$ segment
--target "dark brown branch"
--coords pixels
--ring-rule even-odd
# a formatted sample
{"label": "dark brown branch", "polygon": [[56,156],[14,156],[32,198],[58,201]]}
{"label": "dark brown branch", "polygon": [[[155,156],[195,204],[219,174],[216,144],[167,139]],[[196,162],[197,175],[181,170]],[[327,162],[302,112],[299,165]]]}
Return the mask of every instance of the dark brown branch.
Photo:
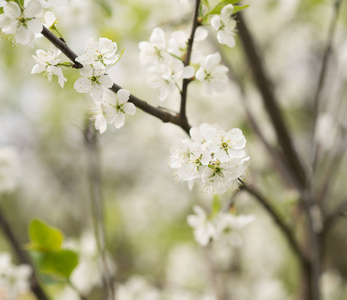
{"label": "dark brown branch", "polygon": [[[153,106],[142,100],[141,100],[133,95],[130,95],[129,102],[133,103],[137,107],[149,114],[161,120],[166,123],[171,123],[176,125],[182,128],[185,132],[189,133],[191,127],[186,119],[182,121],[178,115],[174,115],[167,112],[163,110]],[[66,55],[74,64],[74,68],[84,68],[81,64],[76,61],[77,55],[68,47],[66,43],[61,40],[57,37],[49,30],[45,27],[43,27],[42,33],[46,38]],[[115,83],[110,89],[114,92],[118,92],[117,91],[122,88]]]}
{"label": "dark brown branch", "polygon": [[36,274],[35,269],[27,252],[23,249],[13,231],[0,206],[0,226],[3,232],[10,244],[18,260],[22,264],[26,264],[31,266],[33,272],[30,278],[30,286],[32,291],[36,296],[37,300],[50,300],[41,286],[38,279]]}
{"label": "dark brown branch", "polygon": [[293,251],[297,256],[303,266],[307,265],[308,261],[298,243],[294,236],[293,232],[289,228],[282,219],[272,206],[268,200],[255,188],[251,186],[246,184],[241,180],[242,186],[239,188],[246,191],[255,198],[258,202],[266,211],[277,225],[284,235],[288,243]]}
{"label": "dark brown branch", "polygon": [[[198,17],[201,0],[196,0],[195,9],[193,20],[192,28],[190,37],[188,41],[187,53],[185,58],[184,65],[185,66],[189,66],[190,62],[191,56],[194,40],[195,33],[197,28],[199,25]],[[180,121],[183,123],[187,123],[186,109],[187,95],[188,84],[190,83],[190,79],[185,79],[183,80],[181,96],[180,115]]]}
{"label": "dark brown branch", "polygon": [[239,35],[243,45],[245,54],[249,62],[249,65],[252,70],[254,80],[263,99],[263,103],[270,118],[278,140],[288,164],[297,180],[297,185],[301,188],[305,187],[307,182],[307,175],[303,164],[297,152],[281,111],[279,107],[278,102],[271,88],[269,77],[265,70],[262,60],[258,53],[256,45],[243,17],[242,12],[238,16],[239,21],[238,25]]}

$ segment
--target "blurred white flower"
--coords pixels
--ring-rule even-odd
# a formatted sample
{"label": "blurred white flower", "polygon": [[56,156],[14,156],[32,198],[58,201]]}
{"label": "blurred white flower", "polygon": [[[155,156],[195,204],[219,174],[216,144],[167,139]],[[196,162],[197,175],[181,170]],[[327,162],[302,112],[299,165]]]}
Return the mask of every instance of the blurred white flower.
{"label": "blurred white flower", "polygon": [[119,55],[116,54],[117,50],[117,43],[113,42],[106,38],[99,38],[99,42],[94,40],[96,39],[92,38],[88,40],[86,48],[84,54],[76,58],[76,61],[80,62],[84,66],[88,65],[92,65],[94,69],[103,69],[108,68],[115,64],[119,58]]}
{"label": "blurred white flower", "polygon": [[235,45],[235,38],[234,40],[235,32],[236,22],[231,16],[234,10],[234,8],[232,4],[227,4],[229,5],[224,6],[222,10],[220,15],[215,15],[211,20],[211,24],[214,29],[218,31],[217,35],[217,39],[220,44],[225,44],[230,47],[234,47]]}
{"label": "blurred white flower", "polygon": [[88,65],[83,68],[80,71],[81,78],[80,78],[75,82],[74,87],[78,93],[86,93],[90,92],[93,99],[98,102],[102,101],[102,97],[104,93],[105,89],[109,88],[114,84],[110,78],[106,73],[106,69],[95,69],[90,65]]}
{"label": "blurred white flower", "polygon": [[[102,275],[100,269],[100,260],[99,256],[96,242],[95,237],[92,232],[84,232],[79,240],[68,240],[65,245],[69,248],[75,250],[79,255],[79,263],[71,275],[71,280],[74,285],[78,290],[80,292],[86,295],[90,293],[94,287],[100,286],[102,282]],[[115,268],[109,256],[106,256],[107,260],[108,267],[112,275],[115,273]],[[75,295],[73,291],[69,290],[65,290],[64,293],[68,295],[71,295],[71,299],[75,299],[74,297]],[[62,295],[58,299],[64,299]]]}
{"label": "blurred white flower", "polygon": [[159,98],[162,102],[167,98],[169,94],[177,89],[178,84],[181,79],[190,78],[194,76],[194,68],[190,66],[184,66],[183,62],[179,60],[174,58],[167,54],[166,56],[166,62],[160,65],[149,68],[149,70],[152,74],[148,79],[148,83],[151,88],[159,90]]}
{"label": "blurred white flower", "polygon": [[30,286],[29,279],[32,273],[32,270],[30,266],[25,264],[16,266],[11,263],[11,256],[7,253],[0,253],[0,296],[4,296],[0,299],[9,300],[16,299],[19,295],[30,291]]}
{"label": "blurred white flower", "polygon": [[64,83],[68,80],[64,77],[62,69],[56,66],[61,60],[59,56],[61,52],[59,49],[52,45],[47,48],[47,51],[40,49],[36,51],[36,56],[33,56],[34,60],[36,63],[31,72],[33,74],[44,72],[47,77],[49,82],[51,82],[53,75],[57,75],[59,84],[63,89]]}
{"label": "blurred white flower", "polygon": [[32,0],[28,2],[27,1],[23,11],[16,2],[6,2],[3,8],[4,13],[0,15],[0,27],[4,33],[9,35],[13,35],[16,42],[20,44],[27,44],[31,47],[33,47],[33,42],[35,35],[42,31],[42,25],[38,19],[34,19],[42,12],[42,7],[40,3],[36,0]]}
{"label": "blurred white flower", "polygon": [[193,209],[195,213],[194,215],[190,215],[187,217],[187,221],[189,225],[193,228],[194,228],[194,236],[196,241],[202,246],[207,246],[211,239],[212,240],[215,236],[216,232],[215,228],[212,223],[208,220],[205,212],[201,207],[196,205]]}
{"label": "blurred white flower", "polygon": [[4,0],[0,0],[0,7],[6,6],[5,5],[7,2]]}
{"label": "blurred white flower", "polygon": [[105,90],[102,100],[102,102],[98,103],[99,102],[93,103],[90,109],[92,117],[95,122],[95,128],[102,133],[107,129],[107,124],[114,124],[116,128],[120,128],[124,125],[125,119],[125,114],[134,115],[136,111],[136,108],[134,104],[128,102],[130,94],[128,90],[124,89],[120,89],[116,94],[109,90]]}
{"label": "blurred white flower", "polygon": [[17,151],[13,148],[9,147],[0,148],[0,192],[7,192],[11,191],[16,187],[18,183],[19,163],[18,155]]}
{"label": "blurred white flower", "polygon": [[139,276],[134,276],[128,280],[125,284],[121,285],[117,288],[116,295],[115,299],[120,300],[159,300],[161,299],[159,291],[154,287],[149,284],[145,279]]}
{"label": "blurred white flower", "polygon": [[162,62],[162,54],[165,49],[166,51],[166,46],[165,35],[164,31],[160,28],[154,28],[154,29],[150,37],[150,41],[149,42],[145,41],[143,41],[139,43],[140,53],[140,60],[143,65],[154,65],[159,63]]}
{"label": "blurred white flower", "polygon": [[228,68],[220,64],[221,60],[220,54],[218,52],[214,54],[207,55],[204,61],[199,69],[196,74],[196,78],[200,81],[203,81],[205,90],[207,94],[212,95],[216,93],[221,93],[225,91],[226,85],[228,78],[226,74],[228,72]]}
{"label": "blurred white flower", "polygon": [[246,142],[241,130],[236,128],[232,129],[228,132],[226,132],[217,126],[213,126],[208,124],[203,124],[199,127],[194,127],[190,129],[191,140],[183,140],[180,145],[172,147],[169,163],[172,168],[177,169],[176,174],[180,180],[187,181],[190,189],[196,181],[203,183],[204,187],[212,192],[223,193],[227,191],[231,186],[235,190],[238,186],[238,178],[241,178],[248,166],[244,163],[250,159],[244,150]]}
{"label": "blurred white flower", "polygon": [[[188,43],[189,36],[183,31],[178,31],[172,32],[169,42],[168,52],[173,54],[183,59],[187,51]],[[193,53],[196,48],[196,43],[200,42],[206,39],[208,35],[208,31],[204,28],[200,26],[196,30],[194,38],[193,51]]]}
{"label": "blurred white flower", "polygon": [[41,4],[44,8],[49,8],[54,5],[58,5],[60,6],[65,5],[67,4],[67,0],[39,0]]}

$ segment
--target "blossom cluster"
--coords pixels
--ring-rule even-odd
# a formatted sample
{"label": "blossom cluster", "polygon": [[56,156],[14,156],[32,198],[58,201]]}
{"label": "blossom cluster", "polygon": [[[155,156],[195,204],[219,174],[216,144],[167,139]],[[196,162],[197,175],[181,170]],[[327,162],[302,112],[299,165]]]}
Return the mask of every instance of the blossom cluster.
{"label": "blossom cluster", "polygon": [[92,38],[88,40],[85,53],[75,59],[84,66],[80,71],[80,78],[75,82],[74,87],[78,93],[90,93],[94,101],[91,105],[90,111],[95,124],[95,128],[102,133],[107,129],[107,124],[113,124],[117,128],[123,127],[125,120],[125,114],[134,115],[136,110],[134,104],[128,102],[130,95],[129,90],[121,89],[115,94],[108,89],[114,85],[107,72],[111,66],[116,64],[120,58],[120,55],[116,53],[118,48],[116,43],[106,38],[101,38],[97,41]]}
{"label": "blossom cluster", "polygon": [[190,65],[185,65],[185,60],[187,53],[189,36],[183,31],[176,31],[172,33],[169,40],[166,40],[165,33],[161,28],[155,28],[150,37],[149,41],[143,41],[139,43],[140,53],[140,60],[143,65],[147,66],[151,75],[148,79],[149,86],[159,91],[159,98],[162,102],[167,98],[169,94],[177,90],[181,91],[180,85],[183,79],[193,79],[194,77],[200,81],[204,82],[204,86],[207,93],[211,95],[218,93],[223,92],[228,79],[226,73],[228,72],[228,68],[220,64],[221,60],[219,53],[212,54],[205,57],[197,47],[198,43],[206,39],[208,33],[206,29],[202,27],[198,27],[196,31],[195,36],[191,60],[191,64],[198,66],[197,71]]}
{"label": "blossom cluster", "polygon": [[193,209],[195,213],[194,215],[189,215],[187,219],[188,224],[194,229],[194,236],[196,241],[202,246],[207,246],[210,241],[218,241],[232,238],[233,232],[242,228],[255,220],[254,216],[250,215],[240,215],[236,216],[230,213],[224,212],[220,212],[211,219],[208,218],[203,208],[196,205]]}
{"label": "blossom cluster", "polygon": [[14,42],[25,45],[26,44],[33,48],[33,41],[43,29],[42,23],[39,19],[43,17],[44,8],[48,8],[54,5],[63,5],[67,3],[67,0],[29,0],[24,2],[24,6],[23,7],[16,2],[9,2],[1,1],[0,3],[3,8],[4,13],[0,15],[0,27],[3,33],[9,36],[13,39]]}
{"label": "blossom cluster", "polygon": [[29,279],[32,273],[32,268],[28,265],[21,265],[17,266],[13,265],[11,261],[11,257],[9,253],[0,253],[0,293],[1,299],[16,299],[21,294],[26,293],[30,291],[30,286]]}
{"label": "blossom cluster", "polygon": [[191,139],[186,139],[171,148],[170,167],[178,170],[176,174],[181,181],[187,181],[191,190],[195,182],[202,183],[206,189],[213,192],[222,193],[226,192],[229,188],[236,189],[238,186],[238,178],[242,177],[247,167],[246,163],[249,159],[244,149],[246,145],[246,140],[240,129],[234,128],[227,132],[222,129],[217,125],[210,125],[205,123],[197,127],[191,128],[190,133]]}

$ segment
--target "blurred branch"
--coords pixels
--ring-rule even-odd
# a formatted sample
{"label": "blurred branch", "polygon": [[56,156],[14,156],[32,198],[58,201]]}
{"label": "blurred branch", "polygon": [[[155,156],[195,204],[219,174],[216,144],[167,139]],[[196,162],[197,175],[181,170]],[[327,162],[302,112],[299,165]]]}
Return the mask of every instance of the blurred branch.
{"label": "blurred branch", "polygon": [[[195,10],[193,20],[192,28],[190,37],[188,40],[188,44],[186,56],[184,63],[184,66],[189,66],[190,62],[195,33],[197,28],[200,24],[199,25],[198,17],[201,0],[196,0],[195,6]],[[183,80],[181,96],[180,115],[180,120],[184,125],[184,123],[188,123],[186,113],[187,92],[188,88],[188,84],[191,82],[190,79],[185,79]]]}
{"label": "blurred branch", "polygon": [[347,209],[347,197],[340,202],[340,203],[325,219],[323,225],[324,223],[323,233],[321,234],[325,235],[339,219],[340,215],[344,213],[343,211]]}
{"label": "blurred branch", "polygon": [[97,136],[96,131],[89,121],[84,132],[85,143],[87,150],[87,158],[88,172],[90,191],[92,211],[93,226],[98,249],[101,260],[103,283],[104,288],[107,293],[107,300],[114,300],[114,288],[112,275],[109,268],[106,255],[106,233],[104,221],[103,198],[101,188],[101,178],[100,163]]}
{"label": "blurred branch", "polygon": [[307,175],[303,164],[296,150],[291,136],[281,111],[278,105],[278,101],[275,96],[273,90],[272,92],[270,81],[263,65],[263,62],[257,51],[257,47],[245,21],[241,12],[238,16],[239,21],[238,25],[239,35],[244,47],[244,52],[248,59],[253,75],[254,80],[262,97],[263,102],[271,121],[286,160],[292,171],[298,187],[301,189],[307,185]]}
{"label": "blurred branch", "polygon": [[[133,104],[145,112],[161,120],[166,123],[171,123],[176,125],[182,128],[185,132],[189,133],[191,127],[186,120],[182,121],[179,115],[174,115],[167,112],[163,110],[153,106],[142,100],[136,97],[131,94],[129,100]],[[50,30],[45,27],[43,27],[41,34],[46,37],[49,41],[59,49],[74,63],[74,67],[78,69],[83,68],[81,64],[76,61],[77,55],[68,47],[66,43],[54,35]],[[117,91],[122,88],[115,83],[110,89],[114,92],[118,92]]]}
{"label": "blurred branch", "polygon": [[35,295],[38,300],[50,300],[41,286],[38,279],[36,274],[35,269],[27,252],[23,250],[23,249],[13,231],[8,221],[5,216],[5,215],[0,206],[0,226],[3,232],[10,244],[18,260],[22,264],[26,264],[32,267],[32,274],[30,278],[30,284],[31,290]]}
{"label": "blurred branch", "polygon": [[245,110],[247,118],[256,135],[257,135],[268,153],[269,158],[273,161],[274,166],[276,167],[283,178],[285,183],[290,182],[292,186],[295,186],[296,182],[291,173],[288,165],[284,159],[281,153],[278,153],[269,143],[266,139],[261,130],[255,118],[250,109],[248,100],[247,99],[245,89],[242,78],[239,75],[238,77],[234,71],[233,73],[233,68],[226,58],[222,51],[220,51],[223,61],[229,68],[228,76],[231,81],[236,81],[240,89],[243,98],[241,102]]}
{"label": "blurred branch", "polygon": [[[333,39],[335,34],[338,17],[342,0],[335,0],[334,7],[334,12],[331,21],[329,30],[327,43],[325,49],[322,61],[321,70],[319,76],[318,83],[314,97],[313,110],[313,140],[316,129],[316,125],[319,113],[321,98],[321,93],[323,89],[330,60],[329,59],[331,54]],[[314,147],[313,160],[312,159],[313,165],[313,170],[316,163],[316,147]]]}
{"label": "blurred branch", "polygon": [[246,191],[256,199],[267,212],[275,222],[284,235],[288,243],[293,251],[297,256],[303,266],[307,265],[308,261],[305,255],[294,236],[294,234],[291,230],[272,206],[268,200],[254,187],[247,184],[243,181],[239,179],[242,184],[243,185],[239,188]]}

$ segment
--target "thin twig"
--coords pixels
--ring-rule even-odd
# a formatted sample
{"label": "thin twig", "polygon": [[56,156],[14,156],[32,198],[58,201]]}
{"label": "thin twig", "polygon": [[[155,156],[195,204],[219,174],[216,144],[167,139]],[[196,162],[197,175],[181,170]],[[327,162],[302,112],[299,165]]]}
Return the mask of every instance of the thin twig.
{"label": "thin twig", "polygon": [[23,249],[11,227],[10,223],[8,221],[5,216],[5,215],[0,206],[0,226],[3,232],[10,244],[18,260],[22,264],[26,264],[32,267],[32,274],[30,278],[30,286],[32,291],[35,295],[38,300],[49,300],[49,298],[43,289],[40,284],[33,264],[27,252],[23,250]]}
{"label": "thin twig", "polygon": [[[195,33],[197,28],[199,25],[198,17],[201,0],[196,0],[195,9],[191,33],[188,43],[187,51],[184,63],[184,66],[189,66],[190,62]],[[187,96],[188,84],[190,83],[190,79],[185,79],[183,80],[181,96],[180,115],[180,120],[183,124],[187,122],[186,109]]]}
{"label": "thin twig", "polygon": [[[313,127],[313,137],[316,129],[316,125],[319,113],[321,99],[321,95],[325,82],[327,72],[330,60],[329,60],[331,53],[333,41],[335,34],[338,17],[342,0],[336,0],[334,4],[334,13],[331,19],[330,24],[327,43],[325,49],[322,61],[321,69],[315,94],[313,99],[314,99],[313,103],[314,107],[313,122],[314,122]],[[315,155],[313,158],[313,162],[315,162]]]}
{"label": "thin twig", "polygon": [[98,249],[101,260],[104,289],[107,293],[107,300],[114,300],[114,288],[112,275],[109,268],[106,255],[106,231],[104,223],[103,198],[101,188],[101,182],[100,165],[96,131],[92,125],[88,122],[84,135],[86,148],[87,148],[88,160],[88,172],[92,210],[92,215],[94,231]]}
{"label": "thin twig", "polygon": [[[137,107],[149,114],[161,120],[166,123],[171,123],[176,125],[182,128],[185,132],[189,133],[191,127],[186,120],[182,122],[179,116],[171,114],[163,110],[153,106],[142,100],[141,100],[133,95],[130,95],[129,102],[133,103]],[[43,27],[42,34],[44,36],[66,55],[74,64],[74,67],[78,69],[83,68],[81,64],[76,61],[77,55],[68,47],[66,43],[61,40],[57,37],[49,30],[45,27]],[[122,88],[116,84],[112,84],[114,85],[110,88],[113,92],[117,92],[117,91]]]}
{"label": "thin twig", "polygon": [[244,48],[244,52],[247,57],[253,73],[253,77],[255,82],[262,97],[263,103],[269,116],[276,134],[279,143],[286,159],[297,181],[297,185],[302,189],[306,186],[307,180],[306,171],[300,157],[296,150],[291,136],[281,111],[274,93],[271,88],[269,77],[264,68],[263,63],[259,55],[253,38],[243,17],[242,12],[238,16],[239,21],[238,25],[239,35]]}

